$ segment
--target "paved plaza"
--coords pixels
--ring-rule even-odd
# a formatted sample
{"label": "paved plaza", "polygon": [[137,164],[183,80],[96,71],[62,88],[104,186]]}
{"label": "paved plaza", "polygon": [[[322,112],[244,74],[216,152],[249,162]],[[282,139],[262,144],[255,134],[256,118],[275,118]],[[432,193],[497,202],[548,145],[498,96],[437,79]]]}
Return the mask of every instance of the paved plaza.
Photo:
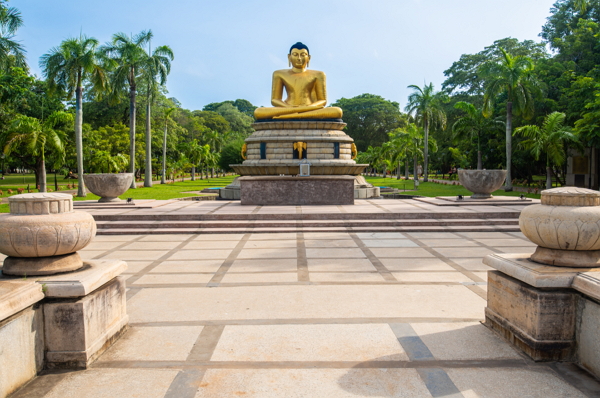
{"label": "paved plaza", "polygon": [[532,252],[535,246],[518,232],[312,233],[282,233],[135,235],[98,236],[81,254],[85,259],[122,259],[127,261],[127,301],[130,324],[128,331],[87,370],[43,374],[15,395],[19,398],[141,397],[146,398],[257,397],[577,397],[595,396],[599,391],[597,383],[571,365],[530,361],[482,324],[486,302],[486,267],[480,260],[489,253]]}

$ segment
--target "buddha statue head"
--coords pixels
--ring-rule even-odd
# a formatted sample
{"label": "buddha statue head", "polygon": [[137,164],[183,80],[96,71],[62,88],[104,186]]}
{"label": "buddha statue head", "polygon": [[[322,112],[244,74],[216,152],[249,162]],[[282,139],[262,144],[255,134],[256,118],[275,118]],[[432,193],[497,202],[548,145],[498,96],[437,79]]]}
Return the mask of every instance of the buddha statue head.
{"label": "buddha statue head", "polygon": [[288,56],[288,61],[290,66],[294,68],[303,70],[309,66],[310,56],[308,47],[304,43],[298,42],[291,46]]}

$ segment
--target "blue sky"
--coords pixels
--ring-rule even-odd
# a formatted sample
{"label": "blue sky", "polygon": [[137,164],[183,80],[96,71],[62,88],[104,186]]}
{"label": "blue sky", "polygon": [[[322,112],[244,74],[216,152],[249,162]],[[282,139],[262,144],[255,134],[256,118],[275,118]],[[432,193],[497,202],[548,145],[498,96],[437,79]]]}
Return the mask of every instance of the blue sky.
{"label": "blue sky", "polygon": [[66,38],[79,35],[80,31],[105,43],[115,32],[136,33],[149,28],[154,32],[154,45],[170,45],[176,55],[167,84],[169,95],[178,99],[188,109],[200,109],[207,103],[239,98],[247,99],[256,105],[270,106],[271,75],[273,70],[287,68],[286,56],[291,44],[301,41],[309,46],[312,58],[310,67],[327,73],[329,102],[366,93],[376,94],[400,103],[403,108],[410,90],[406,86],[432,81],[438,89],[444,79],[443,72],[464,53],[476,53],[500,38],[511,37],[540,41],[539,34],[554,0],[308,0],[301,1],[273,0],[244,1],[151,0],[10,0],[9,5],[20,9],[25,23],[16,37],[25,45],[33,72],[39,75],[38,58]]}

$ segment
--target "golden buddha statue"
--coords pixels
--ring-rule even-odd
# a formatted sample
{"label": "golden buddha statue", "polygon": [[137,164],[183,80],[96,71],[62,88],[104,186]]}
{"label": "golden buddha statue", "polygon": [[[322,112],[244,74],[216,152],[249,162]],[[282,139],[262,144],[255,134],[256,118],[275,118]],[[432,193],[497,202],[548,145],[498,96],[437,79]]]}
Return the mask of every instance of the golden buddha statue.
{"label": "golden buddha statue", "polygon": [[[255,110],[254,115],[257,120],[268,119],[342,119],[342,109],[338,107],[325,107],[327,102],[326,89],[326,76],[322,71],[307,70],[310,59],[308,47],[299,42],[291,46],[288,60],[293,69],[278,70],[273,73],[272,94],[271,104],[275,107],[260,107]],[[283,87],[287,94],[287,100],[283,100]]]}

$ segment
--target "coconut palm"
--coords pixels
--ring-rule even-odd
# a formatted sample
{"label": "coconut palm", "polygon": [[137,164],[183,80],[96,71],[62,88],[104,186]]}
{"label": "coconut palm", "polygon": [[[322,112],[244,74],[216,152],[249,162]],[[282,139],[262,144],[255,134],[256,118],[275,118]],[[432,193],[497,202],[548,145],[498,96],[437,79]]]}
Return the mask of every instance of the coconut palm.
{"label": "coconut palm", "polygon": [[162,163],[162,167],[161,184],[165,184],[166,182],[166,176],[165,178],[166,170],[166,157],[167,143],[168,123],[171,114],[176,108],[172,107],[165,110],[165,124],[164,129],[163,146]]}
{"label": "coconut palm", "polygon": [[528,125],[515,129],[514,135],[522,135],[526,139],[519,144],[525,149],[529,151],[537,161],[543,153],[546,157],[546,189],[552,188],[552,165],[561,166],[566,158],[565,143],[578,144],[577,136],[572,133],[568,127],[564,126],[565,114],[560,112],[553,112],[546,117],[541,127],[534,125]]}
{"label": "coconut palm", "polygon": [[[128,89],[129,98],[130,104],[129,108],[130,128],[130,172],[135,174],[135,142],[136,120],[136,100],[137,82],[147,64],[147,60],[148,56],[145,50],[145,46],[149,43],[152,37],[152,33],[149,29],[148,31],[143,31],[134,36],[128,36],[123,33],[119,33],[115,34],[110,42],[100,48],[101,53],[112,69],[111,78],[111,96],[113,101],[116,101],[122,90]],[[136,184],[134,179],[130,188],[135,189]]]}
{"label": "coconut palm", "polygon": [[52,48],[48,53],[42,56],[39,63],[43,74],[47,80],[51,92],[65,92],[68,100],[75,94],[76,103],[75,122],[75,136],[78,179],[78,191],[77,196],[85,198],[86,194],[83,178],[83,160],[82,137],[83,109],[82,107],[83,87],[86,82],[90,82],[94,90],[99,93],[104,92],[106,80],[105,72],[98,59],[96,52],[99,42],[95,39],[84,35],[77,38],[66,39],[57,47]]}
{"label": "coconut palm", "polygon": [[534,97],[539,91],[539,85],[533,74],[534,64],[531,58],[523,56],[511,56],[501,47],[502,56],[500,60],[486,63],[481,66],[480,73],[485,82],[485,88],[483,114],[487,117],[491,117],[496,98],[501,94],[506,94],[507,98],[506,111],[506,165],[507,173],[505,191],[512,191],[512,175],[511,171],[512,151],[512,122],[513,110],[527,119],[532,118],[534,111]]}
{"label": "coconut palm", "polygon": [[478,109],[472,104],[464,101],[460,101],[455,104],[455,108],[464,111],[465,115],[460,117],[454,124],[452,128],[455,138],[463,138],[468,137],[472,139],[476,137],[477,143],[477,169],[480,170],[483,168],[482,161],[481,142],[481,134],[486,131],[498,130],[504,127],[504,123],[498,120],[486,118],[483,114],[482,109]]}
{"label": "coconut palm", "polygon": [[446,121],[446,115],[443,109],[442,105],[450,100],[444,92],[435,92],[433,82],[421,88],[415,85],[407,86],[415,91],[408,96],[408,103],[404,110],[409,113],[415,113],[416,119],[422,124],[424,135],[423,158],[424,156],[424,182],[428,182],[428,163],[429,141],[429,131],[431,127],[438,126],[445,129]]}
{"label": "coconut palm", "polygon": [[23,25],[23,21],[20,13],[15,7],[5,7],[4,5],[0,5],[0,70],[7,71],[12,67],[19,67],[26,69],[27,67],[25,57],[25,49],[19,42],[14,40],[17,29]]}
{"label": "coconut palm", "polygon": [[66,140],[65,134],[56,128],[61,125],[67,124],[72,122],[73,118],[71,114],[62,111],[52,113],[43,123],[36,118],[20,115],[13,121],[10,131],[3,137],[4,147],[4,154],[7,155],[21,147],[36,159],[35,173],[36,175],[36,183],[39,187],[40,192],[46,192],[46,153],[48,149],[53,150],[57,154],[59,158],[64,158],[64,143]]}
{"label": "coconut palm", "polygon": [[149,52],[145,64],[142,69],[142,75],[146,83],[147,94],[146,113],[146,159],[144,187],[152,187],[152,165],[151,161],[152,157],[151,146],[151,107],[159,87],[165,84],[170,71],[171,61],[174,59],[172,50],[167,46],[159,46],[151,53]]}

